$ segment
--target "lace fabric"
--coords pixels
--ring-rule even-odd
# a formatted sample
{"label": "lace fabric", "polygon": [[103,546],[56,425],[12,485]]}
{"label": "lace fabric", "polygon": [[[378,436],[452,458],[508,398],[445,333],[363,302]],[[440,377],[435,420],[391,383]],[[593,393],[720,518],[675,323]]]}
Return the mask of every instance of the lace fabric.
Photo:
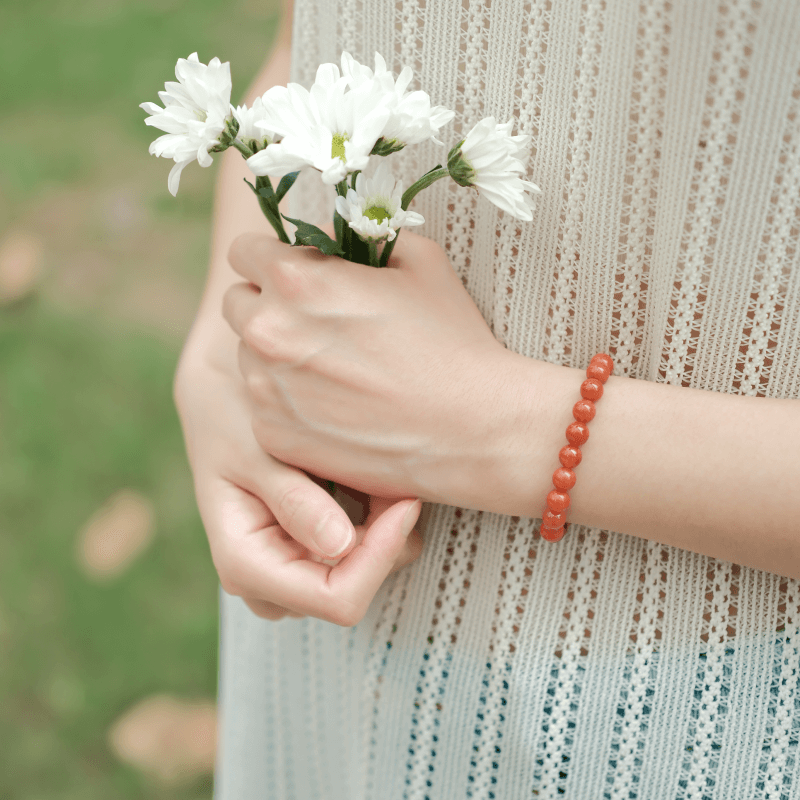
{"label": "lace fabric", "polygon": [[[220,753],[217,798],[579,798],[800,798],[800,586],[797,581],[617,533],[574,525],[557,547],[540,541],[538,520],[425,504],[425,550],[417,563],[386,581],[363,623],[348,631],[314,620],[267,623],[252,616],[241,601],[223,596]],[[320,62],[337,61],[343,49],[369,65],[377,49],[396,72],[407,63],[434,102],[459,112],[443,140],[453,142],[483,116],[516,119],[515,131],[533,135],[527,175],[544,190],[533,223],[518,223],[472,193],[443,180],[417,197],[414,208],[427,219],[420,232],[439,241],[497,338],[515,353],[580,368],[599,350],[613,355],[616,374],[713,391],[764,397],[800,398],[800,224],[800,11],[795,1],[474,0],[295,0],[293,80],[309,86]],[[294,199],[309,221],[325,221],[333,211],[314,175],[302,175]],[[430,142],[393,156],[406,185],[447,155]]]}

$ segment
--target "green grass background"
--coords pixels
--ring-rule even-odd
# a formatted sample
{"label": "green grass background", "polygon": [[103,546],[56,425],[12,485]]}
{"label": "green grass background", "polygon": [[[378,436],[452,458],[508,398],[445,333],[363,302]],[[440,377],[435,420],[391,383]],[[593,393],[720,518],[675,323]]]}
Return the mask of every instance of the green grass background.
{"label": "green grass background", "polygon": [[[214,697],[217,665],[217,581],[197,511],[171,390],[173,372],[207,265],[210,206],[215,169],[187,168],[178,198],[169,196],[166,181],[171,162],[149,156],[146,149],[156,133],[144,125],[139,103],[155,99],[165,80],[173,79],[175,60],[197,50],[205,63],[215,55],[232,63],[235,103],[267,55],[280,17],[276,0],[70,0],[2,0],[0,18],[0,239],[20,230],[42,242],[43,277],[36,291],[23,301],[0,307],[0,799],[5,800],[112,800],[116,798],[209,798],[211,777],[168,788],[117,761],[105,742],[110,724],[145,696],[164,692],[188,699]],[[157,535],[153,544],[122,576],[102,586],[85,579],[75,560],[76,535],[86,521],[114,492],[127,487],[141,492],[155,503]]]}

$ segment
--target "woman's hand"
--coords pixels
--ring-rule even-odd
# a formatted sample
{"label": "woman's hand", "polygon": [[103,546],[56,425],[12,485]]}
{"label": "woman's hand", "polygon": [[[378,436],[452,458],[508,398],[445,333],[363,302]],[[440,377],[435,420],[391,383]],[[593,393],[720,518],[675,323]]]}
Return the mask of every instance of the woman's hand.
{"label": "woman's hand", "polygon": [[222,586],[228,593],[242,596],[256,615],[271,619],[309,615],[347,626],[357,623],[387,575],[414,560],[422,550],[422,538],[416,530],[406,538],[419,514],[419,502],[394,502],[381,498],[355,497],[370,507],[365,520],[356,519],[355,538],[336,563],[322,559],[339,548],[330,538],[336,521],[354,533],[346,513],[315,479],[268,456],[256,443],[250,426],[253,410],[235,363],[235,347],[230,348],[230,369],[193,355],[191,339],[176,376],[175,396],[184,431],[199,507]]}
{"label": "woman's hand", "polygon": [[412,495],[444,503],[474,502],[475,497],[462,496],[465,474],[490,474],[497,457],[497,435],[505,421],[495,399],[506,382],[509,352],[497,341],[442,250],[434,241],[403,231],[387,268],[379,269],[321,255],[315,248],[293,248],[265,235],[246,234],[235,240],[228,254],[232,267],[249,282],[230,286],[224,299],[224,315],[241,340],[238,361],[254,406],[253,431],[262,448],[279,460],[363,491],[394,498]]}

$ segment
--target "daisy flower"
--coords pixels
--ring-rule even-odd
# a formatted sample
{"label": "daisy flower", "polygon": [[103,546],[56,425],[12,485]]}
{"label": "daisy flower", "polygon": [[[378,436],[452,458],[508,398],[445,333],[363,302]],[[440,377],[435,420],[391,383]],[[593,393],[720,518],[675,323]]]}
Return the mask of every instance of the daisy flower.
{"label": "daisy flower", "polygon": [[185,59],[179,59],[176,66],[176,82],[167,82],[159,97],[164,107],[148,102],[142,103],[140,107],[150,114],[144,123],[164,131],[166,135],[160,137],[150,144],[149,152],[154,155],[173,159],[175,163],[169,175],[168,188],[173,195],[177,194],[182,170],[195,159],[203,167],[211,166],[212,160],[209,151],[235,132],[229,124],[232,120],[230,63],[222,63],[215,57],[207,65],[200,63],[196,52]]}
{"label": "daisy flower", "polygon": [[372,177],[367,178],[362,172],[356,178],[356,189],[349,188],[346,197],[336,196],[336,210],[349,224],[362,240],[375,244],[388,240],[393,241],[400,227],[418,226],[424,223],[424,218],[416,212],[403,210],[401,206],[403,187],[401,182],[396,182],[386,161],[381,160]]}
{"label": "daisy flower", "polygon": [[511,136],[512,121],[499,125],[493,117],[487,117],[475,125],[464,140],[451,151],[448,157],[448,169],[453,180],[463,186],[473,186],[493,204],[520,220],[531,221],[535,203],[532,195],[539,195],[541,191],[538,186],[519,177],[525,170],[521,159],[525,157],[530,137],[523,135]]}
{"label": "daisy flower", "polygon": [[341,58],[342,72],[351,87],[356,88],[375,82],[392,97],[391,112],[376,149],[377,154],[386,155],[401,149],[406,145],[419,143],[431,139],[439,145],[444,144],[434,136],[438,130],[453,119],[455,112],[439,106],[431,106],[430,96],[424,91],[406,91],[413,77],[411,67],[405,66],[396,81],[379,52],[375,54],[375,71],[359,63],[348,52],[343,52]]}
{"label": "daisy flower", "polygon": [[257,153],[246,161],[254,175],[278,176],[310,165],[321,171],[323,183],[338,184],[350,173],[367,168],[370,153],[389,119],[391,96],[373,81],[348,91],[347,79],[342,77],[336,64],[322,64],[318,69],[315,82],[309,91],[298,84],[272,87],[263,97],[266,110],[265,117],[256,127],[273,131],[283,137],[281,141]]}
{"label": "daisy flower", "polygon": [[277,135],[263,124],[266,118],[266,107],[262,97],[257,97],[249,108],[245,105],[236,107],[233,113],[239,125],[238,132],[238,137],[248,148],[254,152],[262,150],[275,141]]}

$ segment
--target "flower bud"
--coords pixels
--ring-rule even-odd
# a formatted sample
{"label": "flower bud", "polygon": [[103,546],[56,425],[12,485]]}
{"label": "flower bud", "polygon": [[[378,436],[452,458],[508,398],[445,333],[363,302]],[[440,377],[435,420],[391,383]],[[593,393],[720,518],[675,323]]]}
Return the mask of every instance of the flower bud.
{"label": "flower bud", "polygon": [[395,139],[388,139],[381,137],[374,145],[370,155],[387,156],[404,148],[405,144]]}
{"label": "flower bud", "polygon": [[209,149],[209,152],[218,153],[226,150],[236,138],[239,128],[239,121],[233,116],[225,120],[225,126],[218,138],[218,143]]}
{"label": "flower bud", "polygon": [[469,187],[473,185],[473,179],[475,176],[475,171],[470,163],[464,158],[461,150],[464,140],[462,140],[449,152],[448,156],[447,167],[450,175],[455,182],[462,186]]}

